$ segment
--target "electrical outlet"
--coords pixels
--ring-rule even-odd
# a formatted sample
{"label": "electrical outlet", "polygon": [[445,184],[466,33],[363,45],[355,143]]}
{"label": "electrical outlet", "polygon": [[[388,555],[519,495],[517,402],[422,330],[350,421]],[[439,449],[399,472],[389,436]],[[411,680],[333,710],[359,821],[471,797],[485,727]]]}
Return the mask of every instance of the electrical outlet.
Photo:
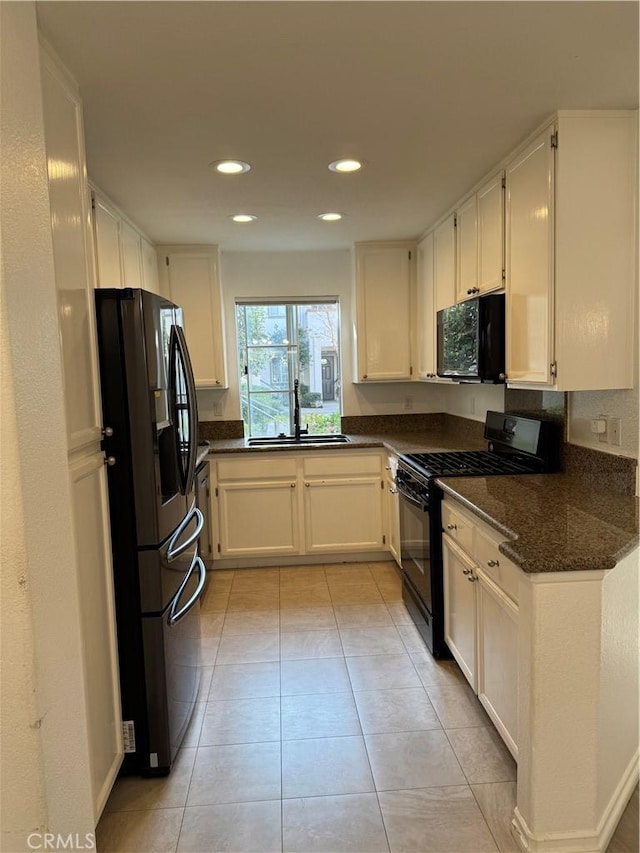
{"label": "electrical outlet", "polygon": [[475,414],[476,408],[476,399],[473,395],[470,399],[470,403],[469,405],[471,414]]}
{"label": "electrical outlet", "polygon": [[222,403],[220,402],[216,402],[213,406],[213,413],[215,417],[222,417],[223,412],[222,409]]}
{"label": "electrical outlet", "polygon": [[[606,415],[601,414],[598,420],[599,426],[597,432],[598,434],[598,438],[601,443],[609,443],[608,420]],[[602,425],[604,425],[604,430],[602,430]]]}
{"label": "electrical outlet", "polygon": [[621,446],[621,418],[608,418],[608,434],[611,445],[616,446]]}
{"label": "electrical outlet", "polygon": [[406,412],[413,409],[413,398],[409,396],[408,396],[404,398],[403,404],[403,408]]}

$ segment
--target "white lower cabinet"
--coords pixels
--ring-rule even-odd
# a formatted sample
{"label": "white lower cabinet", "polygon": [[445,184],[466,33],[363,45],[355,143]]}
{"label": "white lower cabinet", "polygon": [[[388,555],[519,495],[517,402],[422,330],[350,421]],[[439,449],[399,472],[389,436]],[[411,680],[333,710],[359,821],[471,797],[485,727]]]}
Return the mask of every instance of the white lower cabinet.
{"label": "white lower cabinet", "polygon": [[477,572],[478,581],[475,585],[477,597],[477,641],[478,645],[477,694],[479,699],[513,755],[517,759],[518,728],[517,721],[518,647],[518,608],[509,597],[505,594],[481,572]]}
{"label": "white lower cabinet", "polygon": [[258,480],[235,483],[223,483],[218,486],[220,528],[219,556],[226,557],[299,553],[296,482],[285,480]]}
{"label": "white lower cabinet", "polygon": [[341,477],[304,481],[305,549],[306,553],[357,550],[379,550],[383,548],[382,537],[382,513],[380,476],[356,478]]}
{"label": "white lower cabinet", "polygon": [[267,458],[256,458],[251,455],[210,459],[216,470],[216,484],[212,494],[213,506],[212,517],[217,520],[217,558],[223,558],[377,551],[383,550],[383,487],[381,453],[299,454],[269,454]]}
{"label": "white lower cabinet", "polygon": [[445,536],[443,542],[444,595],[445,617],[445,639],[450,650],[473,689],[477,693],[476,638],[476,617],[477,609],[475,584],[477,580],[474,562],[453,542]]}
{"label": "white lower cabinet", "polygon": [[385,484],[387,521],[386,525],[387,535],[387,544],[390,552],[397,564],[401,567],[401,550],[400,529],[399,498],[395,479],[397,471],[398,459],[396,455],[389,455],[385,469],[387,473]]}
{"label": "white lower cabinet", "polygon": [[456,503],[446,498],[443,504],[443,550],[445,625],[445,639],[454,657],[514,758],[518,758],[518,643],[519,621],[518,595],[521,570],[499,552],[497,543],[504,538],[477,519]]}

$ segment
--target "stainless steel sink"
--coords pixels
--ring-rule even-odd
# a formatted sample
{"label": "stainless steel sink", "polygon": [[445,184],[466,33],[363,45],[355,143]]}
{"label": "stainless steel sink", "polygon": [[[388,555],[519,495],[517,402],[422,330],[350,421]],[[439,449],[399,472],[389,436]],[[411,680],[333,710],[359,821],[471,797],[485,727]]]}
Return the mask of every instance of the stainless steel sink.
{"label": "stainless steel sink", "polygon": [[301,446],[299,445],[312,446],[322,446],[348,443],[349,439],[346,435],[340,434],[324,434],[322,435],[302,435],[298,440],[293,436],[275,436],[259,438],[250,438],[246,440],[249,447],[280,447]]}

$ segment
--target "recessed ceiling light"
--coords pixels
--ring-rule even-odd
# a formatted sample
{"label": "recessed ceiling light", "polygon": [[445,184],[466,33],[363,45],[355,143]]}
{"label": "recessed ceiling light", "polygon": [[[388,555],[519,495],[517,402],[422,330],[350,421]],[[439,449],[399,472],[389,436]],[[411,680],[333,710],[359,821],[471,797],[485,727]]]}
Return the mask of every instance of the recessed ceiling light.
{"label": "recessed ceiling light", "polygon": [[230,217],[234,222],[245,223],[251,222],[257,219],[257,216],[249,214],[237,214]]}
{"label": "recessed ceiling light", "polygon": [[247,172],[251,169],[250,164],[239,160],[224,160],[220,161],[215,161],[209,165],[222,174],[239,174]]}
{"label": "recessed ceiling light", "polygon": [[335,161],[329,164],[328,168],[333,171],[342,173],[358,171],[362,166],[362,162],[352,159],[344,159]]}
{"label": "recessed ceiling light", "polygon": [[330,222],[335,221],[342,219],[342,214],[335,212],[329,212],[318,215],[318,218],[324,221]]}

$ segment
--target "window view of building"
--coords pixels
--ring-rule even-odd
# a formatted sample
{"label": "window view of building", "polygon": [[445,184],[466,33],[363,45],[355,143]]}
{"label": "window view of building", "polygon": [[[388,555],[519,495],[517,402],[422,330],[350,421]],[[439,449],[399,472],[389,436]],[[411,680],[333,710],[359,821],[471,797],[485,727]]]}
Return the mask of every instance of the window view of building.
{"label": "window view of building", "polygon": [[340,432],[340,375],[339,308],[337,301],[316,302],[236,302],[236,314],[241,407],[246,436],[266,436],[293,433],[294,401],[294,381],[298,379],[302,427],[308,427],[310,435]]}

